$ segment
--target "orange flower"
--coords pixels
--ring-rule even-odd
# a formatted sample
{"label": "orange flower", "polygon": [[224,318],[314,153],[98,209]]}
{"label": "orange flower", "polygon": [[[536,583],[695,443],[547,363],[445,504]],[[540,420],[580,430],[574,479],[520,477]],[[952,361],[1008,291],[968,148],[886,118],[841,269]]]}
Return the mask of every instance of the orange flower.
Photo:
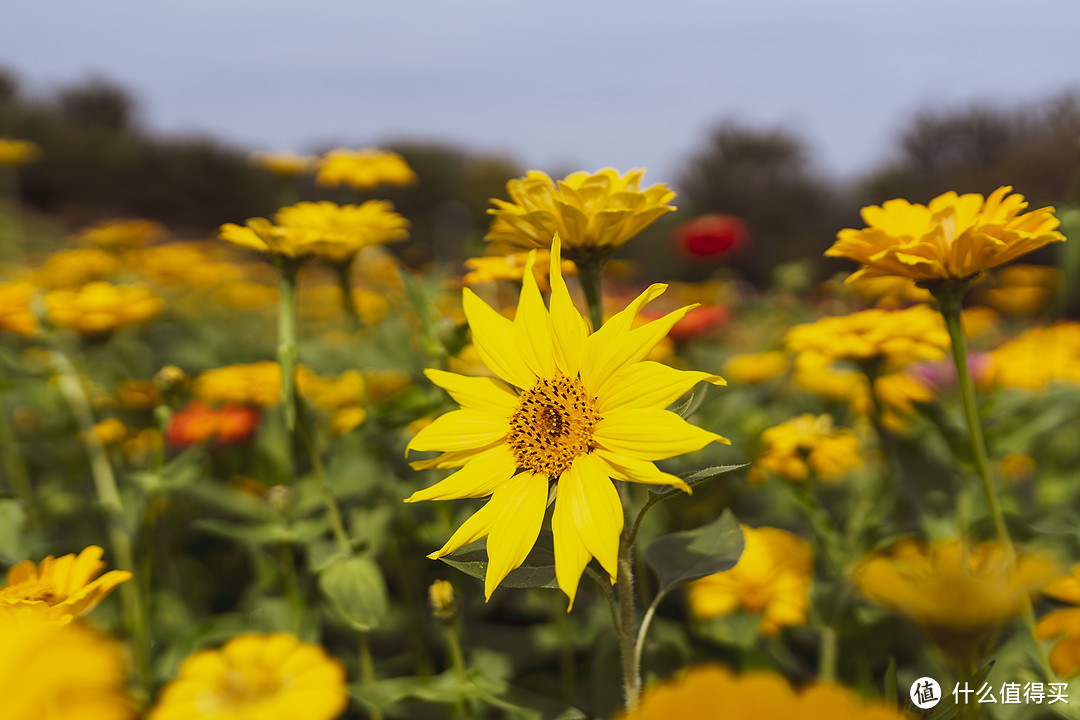
{"label": "orange flower", "polygon": [[259,423],[260,417],[258,412],[250,408],[237,405],[227,405],[220,408],[214,408],[201,402],[190,402],[183,410],[172,415],[165,437],[171,446],[186,446],[215,440],[217,444],[227,444],[245,441],[253,434]]}

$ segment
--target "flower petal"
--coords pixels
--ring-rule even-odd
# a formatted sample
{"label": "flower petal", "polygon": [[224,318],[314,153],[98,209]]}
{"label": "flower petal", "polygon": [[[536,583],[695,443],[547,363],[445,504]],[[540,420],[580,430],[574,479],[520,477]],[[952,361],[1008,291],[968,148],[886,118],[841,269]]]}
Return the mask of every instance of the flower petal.
{"label": "flower petal", "polygon": [[420,430],[407,445],[406,450],[429,451],[445,451],[464,450],[484,446],[506,436],[508,429],[508,419],[473,410],[455,410],[447,413],[437,418],[430,424]]}
{"label": "flower petal", "polygon": [[561,241],[557,233],[552,241],[550,260],[550,283],[551,287],[550,306],[550,319],[555,363],[565,376],[572,378],[577,376],[581,366],[581,354],[585,340],[589,332],[587,324],[574,305],[561,272]]}
{"label": "flower petal", "polygon": [[607,470],[614,479],[645,484],[662,485],[671,485],[692,495],[692,489],[679,477],[662,471],[649,461],[626,456],[597,447],[593,454],[608,465]]}
{"label": "flower petal", "polygon": [[548,497],[548,481],[546,477],[525,472],[518,475],[494,492],[489,505],[495,505],[498,513],[492,524],[487,545],[489,562],[485,579],[485,598],[489,600],[494,590],[510,571],[521,565],[535,544],[543,521]]}
{"label": "flower petal", "polygon": [[428,555],[429,559],[437,559],[445,556],[464,546],[488,536],[494,522],[498,515],[499,505],[489,500],[460,526],[442,548]]}
{"label": "flower petal", "polygon": [[570,490],[569,473],[565,473],[559,482],[552,522],[554,541],[555,567],[558,584],[569,600],[568,612],[572,609],[581,576],[592,557],[579,534],[574,520],[573,501]]}
{"label": "flower petal", "polygon": [[484,302],[470,289],[466,288],[463,292],[463,308],[470,327],[472,331],[473,343],[485,365],[501,378],[519,388],[529,388],[535,383],[536,375],[528,366],[516,341],[518,334],[513,322],[502,316]]}
{"label": "flower petal", "polygon": [[500,417],[509,417],[517,407],[519,400],[518,395],[503,383],[493,378],[483,377],[470,377],[435,369],[427,369],[423,372],[432,382],[448,392],[453,399],[464,409],[474,410]]}
{"label": "flower petal", "polygon": [[622,504],[618,493],[606,471],[606,465],[589,453],[575,459],[573,465],[559,480],[559,494],[567,493],[573,523],[580,539],[590,554],[596,558],[608,573],[613,584],[616,580],[618,567],[617,562],[619,543],[624,521]]}
{"label": "flower petal", "polygon": [[666,410],[633,409],[612,411],[604,415],[594,428],[594,440],[600,447],[622,455],[643,460],[658,460],[698,450],[713,441],[730,444],[726,438],[690,424],[674,413]]}
{"label": "flower petal", "polygon": [[548,313],[539,290],[533,270],[536,258],[536,251],[529,254],[525,267],[519,303],[515,317],[514,324],[522,356],[532,372],[539,377],[551,377],[554,372],[554,363],[550,323]]}
{"label": "flower petal", "polygon": [[604,383],[602,392],[599,396],[597,410],[601,414],[610,409],[655,408],[665,408],[699,382],[704,381],[717,385],[727,385],[720,376],[698,371],[681,371],[653,361],[642,361],[628,366],[608,382]]}
{"label": "flower petal", "polygon": [[491,494],[513,476],[516,466],[516,459],[507,445],[500,444],[473,457],[459,470],[431,487],[414,492],[405,502],[450,499],[484,497]]}

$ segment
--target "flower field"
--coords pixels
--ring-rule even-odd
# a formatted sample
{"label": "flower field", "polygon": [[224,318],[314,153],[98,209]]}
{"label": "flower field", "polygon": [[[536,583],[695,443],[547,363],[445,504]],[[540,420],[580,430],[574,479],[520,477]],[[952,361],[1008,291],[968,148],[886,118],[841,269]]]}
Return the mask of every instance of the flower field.
{"label": "flower field", "polygon": [[[951,192],[864,206],[859,227],[836,227],[818,250],[848,269],[819,283],[783,277],[757,288],[726,267],[730,255],[757,253],[753,225],[731,214],[684,215],[675,189],[611,168],[554,178],[533,169],[491,200],[480,252],[412,261],[403,248],[422,222],[386,198],[429,177],[392,151],[337,149],[319,157],[259,154],[251,162],[281,183],[283,203],[264,217],[221,217],[217,232],[201,238],[147,219],[110,219],[71,228],[28,209],[12,191],[0,206],[0,656],[0,720],[331,720],[335,718],[651,718],[856,720],[1080,718],[1080,325],[1068,317],[1079,273],[1080,210],[1040,205],[1006,185],[984,194]],[[645,282],[621,252],[663,235],[704,279]],[[7,189],[51,148],[0,138],[0,169]]]}

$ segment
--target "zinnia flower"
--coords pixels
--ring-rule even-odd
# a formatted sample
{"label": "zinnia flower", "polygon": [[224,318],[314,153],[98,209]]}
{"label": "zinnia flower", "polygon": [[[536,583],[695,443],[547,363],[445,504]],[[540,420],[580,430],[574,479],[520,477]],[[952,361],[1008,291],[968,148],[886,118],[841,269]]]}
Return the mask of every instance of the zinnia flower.
{"label": "zinnia flower", "polygon": [[744,222],[735,216],[718,214],[700,216],[677,227],[673,235],[678,246],[683,252],[692,258],[701,259],[715,259],[731,253],[744,245],[749,237],[749,231]]}
{"label": "zinnia flower", "polygon": [[[463,263],[470,270],[463,278],[464,283],[470,286],[481,283],[504,280],[521,283],[529,252],[522,251],[499,255],[469,258]],[[543,293],[549,290],[546,269],[550,261],[549,251],[543,250],[538,252],[533,269],[535,280]],[[563,277],[576,274],[577,269],[573,262],[565,259],[561,264]]]}
{"label": "zinnia flower", "polygon": [[220,237],[225,241],[277,257],[303,259],[309,257],[317,257],[333,262],[344,262],[350,259],[362,248],[397,241],[407,237],[408,221],[393,211],[388,201],[372,200],[360,205],[340,206],[330,202],[303,202],[280,209],[275,216],[275,224],[263,218],[250,218],[243,227],[231,223],[221,226]]}
{"label": "zinnia flower", "polygon": [[1065,678],[1080,674],[1080,564],[1073,566],[1071,574],[1054,580],[1044,588],[1043,593],[1048,596],[1075,606],[1054,611],[1041,618],[1036,628],[1037,637],[1046,640],[1061,637],[1050,653],[1049,660],[1054,670]]}
{"label": "zinnia flower", "polygon": [[0,612],[9,611],[21,616],[28,616],[50,622],[65,624],[91,610],[118,585],[133,577],[129,571],[114,570],[94,579],[106,565],[101,560],[103,549],[98,546],[88,546],[77,555],[69,554],[56,558],[48,555],[38,566],[26,559],[8,569],[5,586],[0,587]]}
{"label": "zinnia flower", "polygon": [[632,170],[622,177],[615,169],[607,168],[591,175],[586,172],[577,172],[556,183],[542,171],[529,171],[526,177],[509,181],[506,189],[512,201],[490,200],[496,207],[487,211],[494,217],[486,240],[530,248],[549,248],[556,233],[563,240],[566,257],[576,262],[603,259],[659,217],[677,208],[667,204],[676,194],[661,183],[640,191],[639,186],[645,171],[641,169]]}
{"label": "zinnia flower", "polygon": [[304,156],[288,152],[271,153],[263,151],[257,151],[250,157],[251,163],[257,166],[282,177],[289,178],[312,171],[315,167],[318,159],[313,156]]}
{"label": "zinnia flower", "polygon": [[227,444],[239,442],[249,439],[259,424],[260,414],[251,408],[239,405],[226,405],[217,409],[200,402],[191,402],[181,410],[171,415],[166,433],[166,439],[170,445],[183,447],[213,440],[219,444]]}
{"label": "zinnia flower", "polygon": [[864,701],[853,692],[840,686],[828,684],[815,684],[796,692],[785,679],[774,673],[756,670],[739,676],[720,666],[698,666],[691,668],[678,678],[648,688],[637,708],[622,716],[621,720],[817,720],[904,720],[905,716],[898,710],[880,701]]}
{"label": "zinnia flower", "polygon": [[31,310],[31,302],[36,289],[32,283],[20,282],[1,282],[0,287],[0,330],[11,332],[22,337],[30,337],[38,331],[38,320]]}
{"label": "zinnia flower", "polygon": [[246,364],[238,364],[207,370],[194,379],[193,394],[200,400],[211,403],[242,405],[251,405],[262,408],[273,406],[280,400],[282,382],[280,365],[272,360]]}
{"label": "zinnia flower", "polygon": [[149,288],[138,286],[120,286],[100,281],[90,283],[76,290],[57,290],[47,293],[44,297],[49,322],[55,326],[73,330],[87,340],[104,339],[119,329],[140,324],[157,315],[163,307],[162,301],[153,294]]}
{"label": "zinnia flower", "polygon": [[155,221],[132,219],[119,219],[102,221],[83,229],[79,234],[79,241],[110,251],[124,251],[144,247],[165,234],[165,228]]}
{"label": "zinnia flower", "polygon": [[127,692],[127,664],[119,643],[77,623],[62,626],[36,620],[12,622],[0,605],[0,698],[0,717],[5,720],[128,720],[135,717],[137,708]]}
{"label": "zinnia flower", "polygon": [[51,289],[66,288],[74,288],[96,280],[100,280],[112,277],[120,271],[122,266],[118,258],[100,249],[94,248],[74,248],[56,252],[49,255],[44,264],[34,274],[34,281],[43,287]]}
{"label": "zinnia flower", "polygon": [[834,427],[832,417],[828,415],[815,416],[811,414],[805,414],[767,429],[762,434],[763,450],[756,460],[757,468],[769,470],[788,480],[804,482],[811,472],[823,481],[834,482],[863,464],[858,438],[850,429]]}
{"label": "zinnia flower", "polygon": [[780,351],[770,351],[761,353],[741,354],[733,356],[726,361],[722,369],[725,376],[736,382],[751,385],[760,384],[786,373],[790,369],[791,363],[788,353]]}
{"label": "zinnia flower", "polygon": [[41,154],[41,148],[35,143],[31,141],[0,137],[0,165],[18,166],[35,161]]}
{"label": "zinnia flower", "polygon": [[899,199],[887,201],[881,206],[869,206],[862,209],[862,217],[869,227],[859,230],[845,229],[838,232],[838,240],[825,254],[830,257],[846,257],[864,266],[848,278],[848,283],[862,277],[890,275],[906,277],[919,281],[965,280],[1051,243],[1065,241],[1065,236],[1055,230],[1059,224],[1051,206],[1020,214],[1028,206],[1021,194],[1008,195],[1012,188],[1004,185],[984,200],[983,195],[946,193],[935,198],[926,206]]}
{"label": "zinnia flower", "polygon": [[557,580],[572,604],[581,574],[591,558],[596,557],[614,583],[617,571],[616,558],[624,519],[620,497],[611,479],[688,488],[681,479],[658,469],[652,462],[728,440],[690,424],[665,408],[699,381],[723,384],[721,377],[702,372],[682,371],[642,360],[690,308],[685,307],[636,329],[631,326],[644,305],[664,292],[664,284],[653,285],[591,335],[571,300],[561,273],[561,246],[556,235],[550,259],[551,309],[545,308],[528,260],[515,320],[509,321],[465,288],[464,308],[480,358],[498,378],[462,376],[437,370],[425,371],[432,381],[447,391],[463,408],[439,417],[410,440],[408,450],[445,450],[440,457],[413,465],[419,468],[462,468],[446,479],[409,497],[411,501],[492,496],[431,558],[443,557],[464,545],[486,537],[489,560],[484,586],[487,598],[510,571],[521,564],[536,541],[545,513],[551,480],[557,484],[553,523]]}
{"label": "zinnia flower", "polygon": [[1080,384],[1080,323],[1066,322],[1044,327],[1032,327],[990,353],[990,367],[987,374],[989,380],[1001,386],[1037,390],[1044,389],[1053,382],[1062,382],[1074,385]]}
{"label": "zinnia flower", "polygon": [[787,531],[771,527],[751,528],[741,524],[744,541],[744,550],[735,566],[729,570],[710,575],[693,582],[689,588],[689,599],[692,612],[697,617],[707,619],[725,616],[739,609],[761,615],[761,633],[770,636],[778,635],[782,627],[804,625],[807,619],[808,597],[813,564],[810,546],[806,541]]}
{"label": "zinnia flower", "polygon": [[373,149],[353,150],[339,148],[329,152],[321,159],[316,179],[317,185],[332,186],[347,184],[358,190],[368,190],[380,185],[411,185],[417,181],[417,176],[398,153],[378,151]]}
{"label": "zinnia flower", "polygon": [[344,711],[347,701],[344,670],[340,662],[330,657],[321,647],[300,642],[296,637],[286,634],[246,634],[230,640],[219,650],[204,650],[187,657],[180,666],[178,676],[163,689],[156,704],[148,714],[147,720],[294,720],[333,720]]}

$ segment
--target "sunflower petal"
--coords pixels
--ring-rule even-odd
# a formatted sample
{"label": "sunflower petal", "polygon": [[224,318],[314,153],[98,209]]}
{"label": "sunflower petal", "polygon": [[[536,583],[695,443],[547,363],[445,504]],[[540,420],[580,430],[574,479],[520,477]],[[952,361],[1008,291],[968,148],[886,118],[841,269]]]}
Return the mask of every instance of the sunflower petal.
{"label": "sunflower petal", "polygon": [[569,600],[568,612],[572,609],[581,576],[592,557],[581,538],[575,522],[573,508],[574,502],[570,488],[569,472],[562,476],[559,482],[552,522],[554,541],[555,567],[558,584]]}
{"label": "sunflower petal", "polygon": [[464,546],[488,536],[493,523],[498,515],[499,506],[490,500],[465,521],[444,545],[443,547],[427,556],[431,559],[437,559],[445,556]]}
{"label": "sunflower petal", "polygon": [[652,462],[631,457],[606,450],[598,447],[593,454],[608,465],[608,471],[613,478],[624,481],[655,485],[671,485],[692,495],[692,489],[682,479],[674,475],[662,471]]}
{"label": "sunflower petal", "polygon": [[516,343],[517,333],[514,323],[498,313],[484,302],[470,289],[466,288],[463,293],[463,307],[469,325],[472,331],[473,343],[485,365],[501,378],[519,388],[529,388],[535,383],[536,375],[529,367]]}
{"label": "sunflower petal", "polygon": [[551,247],[550,264],[550,283],[551,287],[550,306],[550,320],[555,364],[566,377],[577,377],[581,364],[581,352],[589,332],[587,324],[574,305],[561,272],[561,240],[556,233]]}
{"label": "sunflower petal", "polygon": [[522,352],[522,356],[531,371],[538,377],[551,377],[554,372],[554,361],[549,316],[538,287],[533,269],[536,258],[536,251],[531,251],[525,266],[519,303],[514,322]]}
{"label": "sunflower petal", "polygon": [[619,543],[624,521],[622,503],[616,490],[606,471],[606,465],[589,453],[576,458],[572,466],[559,480],[559,492],[563,492],[564,484],[570,500],[570,511],[580,539],[590,554],[596,558],[608,573],[613,584],[616,580],[618,567],[617,562]]}
{"label": "sunflower petal", "polygon": [[471,377],[435,369],[427,369],[423,372],[433,383],[445,390],[464,409],[474,410],[500,417],[509,417],[517,406],[519,399],[516,393],[499,380],[487,377]]}
{"label": "sunflower petal", "polygon": [[405,502],[483,497],[491,494],[513,476],[516,466],[516,459],[506,444],[500,444],[475,456],[458,471],[432,486],[413,493]]}
{"label": "sunflower petal", "polygon": [[698,371],[681,371],[653,361],[644,361],[627,366],[616,376],[604,384],[598,399],[597,411],[602,414],[609,409],[656,408],[665,408],[699,382],[705,381],[715,385],[727,385],[720,376]]}
{"label": "sunflower petal", "polygon": [[498,513],[492,524],[487,545],[489,562],[485,579],[485,598],[489,600],[494,590],[510,571],[521,565],[535,544],[544,518],[548,495],[548,481],[546,477],[529,473],[520,473],[495,492],[489,505],[496,505]]}
{"label": "sunflower petal", "polygon": [[427,451],[444,450],[464,450],[481,447],[507,435],[509,425],[507,419],[473,410],[455,410],[447,413],[437,418],[430,424],[420,430],[407,445],[406,450]]}
{"label": "sunflower petal", "polygon": [[674,413],[666,410],[633,409],[612,411],[604,415],[594,428],[594,441],[602,448],[628,457],[652,461],[698,450],[713,441],[730,444],[726,438],[690,424]]}

